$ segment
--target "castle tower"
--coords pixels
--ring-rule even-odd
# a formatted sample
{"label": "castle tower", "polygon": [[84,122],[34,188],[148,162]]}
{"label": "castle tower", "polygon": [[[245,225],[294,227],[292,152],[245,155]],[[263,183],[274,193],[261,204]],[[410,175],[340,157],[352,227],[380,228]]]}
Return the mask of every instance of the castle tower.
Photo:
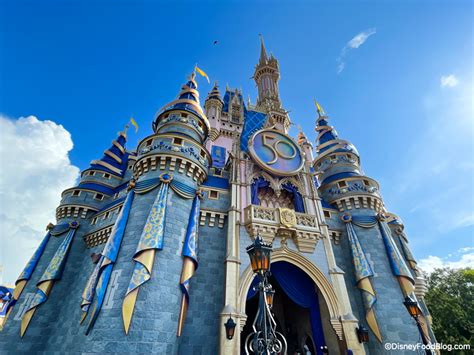
{"label": "castle tower", "polygon": [[258,90],[258,95],[256,109],[268,113],[268,119],[267,124],[287,133],[291,122],[290,121],[288,114],[282,107],[280,98],[278,82],[280,78],[279,64],[272,54],[268,57],[266,50],[262,36],[261,35],[260,52],[260,56],[259,61],[255,68],[253,78],[256,83]]}
{"label": "castle tower", "polygon": [[[344,272],[346,285],[356,285],[356,287],[348,287],[350,301],[356,311],[354,315],[363,326],[370,329],[369,342],[365,344],[365,351],[372,354],[384,352],[383,344],[387,342],[410,343],[420,342],[420,337],[424,337],[426,342],[434,342],[434,337],[429,324],[429,315],[423,301],[424,289],[424,280],[418,277],[415,261],[410,251],[398,217],[388,213],[379,190],[379,184],[373,179],[365,175],[360,167],[360,155],[353,144],[339,137],[334,127],[330,126],[327,115],[318,107],[316,150],[317,154],[313,164],[316,175],[320,183],[318,190],[320,196],[325,217],[333,244],[334,255],[338,265]],[[420,318],[424,325],[421,334],[403,304],[407,296],[416,301],[422,314]],[[398,328],[396,324],[404,324],[404,330]]]}

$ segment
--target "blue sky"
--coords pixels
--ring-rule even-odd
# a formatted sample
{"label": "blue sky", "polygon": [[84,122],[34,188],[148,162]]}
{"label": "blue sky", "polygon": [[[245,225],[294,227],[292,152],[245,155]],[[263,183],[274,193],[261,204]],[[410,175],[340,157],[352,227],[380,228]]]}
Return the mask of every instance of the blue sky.
{"label": "blue sky", "polygon": [[[280,91],[284,106],[295,123],[300,124],[313,141],[315,112],[312,100],[316,97],[329,115],[340,136],[353,142],[360,152],[365,173],[379,181],[387,208],[403,218],[415,255],[430,265],[463,265],[474,262],[473,215],[473,58],[472,2],[468,1],[318,1],[239,2],[227,1],[200,2],[118,1],[2,1],[0,7],[0,112],[4,127],[3,142],[33,139],[30,145],[3,144],[0,181],[1,217],[22,230],[24,239],[28,236],[25,220],[31,222],[35,243],[41,239],[38,224],[46,225],[59,199],[59,191],[51,190],[40,202],[33,187],[37,177],[47,174],[55,181],[67,170],[64,182],[73,181],[77,168],[84,169],[92,159],[99,158],[132,114],[140,126],[138,135],[130,134],[129,147],[150,133],[153,114],[174,96],[196,62],[223,88],[227,85],[240,88],[255,101],[255,85],[251,78],[259,53],[258,33],[263,33],[267,49],[279,59],[281,72]],[[8,176],[6,158],[30,147],[21,157],[20,180]],[[37,163],[52,151],[48,144],[53,140],[65,143],[56,151],[60,166],[48,161],[47,166],[56,168],[48,172]],[[12,282],[20,270],[4,253],[0,262],[5,265],[4,282]],[[5,201],[19,201],[30,207],[26,211],[12,211]],[[205,80],[199,80],[202,101],[210,88]],[[25,241],[22,251],[28,256],[35,248]],[[12,232],[2,225],[1,238],[8,239]],[[37,162],[35,168],[29,168],[28,156]],[[16,196],[7,196],[13,185]],[[35,116],[28,121],[18,119]]]}

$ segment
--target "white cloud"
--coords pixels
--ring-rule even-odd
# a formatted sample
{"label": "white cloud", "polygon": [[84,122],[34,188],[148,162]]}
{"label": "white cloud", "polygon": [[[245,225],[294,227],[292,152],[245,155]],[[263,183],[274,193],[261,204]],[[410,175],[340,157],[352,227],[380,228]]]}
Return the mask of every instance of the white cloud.
{"label": "white cloud", "polygon": [[441,88],[442,87],[454,87],[458,85],[459,84],[459,80],[458,79],[454,74],[452,74],[445,76],[441,76],[440,81]]}
{"label": "white cloud", "polygon": [[73,148],[73,144],[70,133],[61,125],[49,120],[41,121],[34,116],[24,117],[14,120],[0,115],[0,239],[1,243],[0,264],[4,266],[3,282],[9,284],[13,283],[45,234],[45,226],[50,222],[55,222],[55,209],[59,203],[61,191],[74,185],[79,175],[79,169],[71,164],[68,154]]}
{"label": "white cloud", "polygon": [[348,42],[346,44],[341,51],[340,55],[337,59],[338,66],[337,71],[338,74],[342,72],[345,67],[345,63],[344,60],[346,55],[349,50],[358,48],[365,43],[368,38],[372,35],[376,33],[376,28],[371,28],[359,33],[355,36]]}
{"label": "white cloud", "polygon": [[418,265],[424,272],[430,273],[434,271],[434,269],[447,267],[455,269],[465,268],[469,267],[470,268],[474,268],[474,253],[467,253],[462,255],[458,260],[452,260],[450,261],[440,257],[431,255],[426,258],[420,260]]}
{"label": "white cloud", "polygon": [[376,33],[376,29],[375,28],[371,28],[358,34],[348,42],[346,46],[349,48],[357,48],[363,44],[364,44],[367,39],[372,35]]}

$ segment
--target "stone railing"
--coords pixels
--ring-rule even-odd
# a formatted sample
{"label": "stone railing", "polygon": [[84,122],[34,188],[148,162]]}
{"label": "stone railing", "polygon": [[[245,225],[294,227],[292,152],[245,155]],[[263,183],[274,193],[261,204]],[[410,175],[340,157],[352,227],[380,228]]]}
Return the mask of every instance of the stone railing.
{"label": "stone railing", "polygon": [[276,236],[293,238],[298,248],[302,252],[313,252],[318,240],[322,236],[314,215],[299,213],[287,208],[271,208],[254,205],[249,205],[244,210],[244,225],[251,236],[255,236],[258,232],[265,241],[271,243]]}

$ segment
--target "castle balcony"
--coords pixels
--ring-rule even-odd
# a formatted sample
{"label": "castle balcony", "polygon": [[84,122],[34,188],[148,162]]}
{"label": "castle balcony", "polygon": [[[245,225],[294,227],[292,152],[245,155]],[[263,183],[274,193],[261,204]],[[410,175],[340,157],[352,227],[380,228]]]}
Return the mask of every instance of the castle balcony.
{"label": "castle balcony", "polygon": [[244,225],[250,236],[255,237],[258,233],[268,243],[272,243],[276,236],[293,239],[300,252],[312,253],[314,250],[318,241],[322,236],[320,229],[317,222],[316,216],[304,213],[300,213],[288,208],[272,208],[255,205],[250,205],[244,209]]}

